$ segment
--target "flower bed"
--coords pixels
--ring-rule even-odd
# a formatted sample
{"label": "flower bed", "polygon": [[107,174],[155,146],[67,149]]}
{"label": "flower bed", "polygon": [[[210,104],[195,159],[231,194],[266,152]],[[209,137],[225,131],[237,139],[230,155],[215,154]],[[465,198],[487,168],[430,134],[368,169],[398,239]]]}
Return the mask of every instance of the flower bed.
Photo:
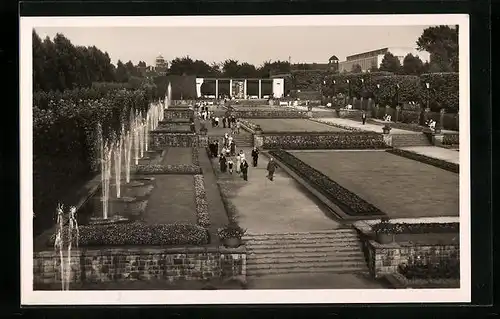
{"label": "flower bed", "polygon": [[323,133],[315,132],[299,132],[291,134],[290,132],[265,132],[264,136],[263,147],[267,149],[294,149],[298,150],[303,149],[378,149],[387,148],[383,138],[382,134],[371,132],[327,132]]}
{"label": "flower bed", "polygon": [[430,264],[425,264],[416,262],[411,264],[401,264],[398,268],[398,272],[406,278],[410,280],[415,279],[456,279],[460,278],[460,267],[459,260],[449,259],[443,259],[438,262]]}
{"label": "flower bed", "polygon": [[150,164],[145,165],[136,165],[136,174],[142,174],[146,175],[157,174],[168,174],[191,175],[202,174],[202,169],[197,165],[186,164],[172,165]]}
{"label": "flower bed", "polygon": [[348,131],[357,132],[365,132],[365,130],[349,126],[331,122],[323,119],[318,118],[316,119],[311,119],[309,120],[324,124],[334,127],[340,128]]}
{"label": "flower bed", "polygon": [[338,206],[348,215],[353,216],[385,216],[385,214],[379,209],[338,184],[320,172],[311,167],[294,156],[282,150],[268,152],[281,161],[307,182],[314,187],[321,193]]}
{"label": "flower bed", "polygon": [[408,223],[392,223],[388,222],[384,223],[380,222],[372,226],[372,230],[376,233],[395,234],[412,234],[435,233],[459,233],[459,223],[420,223],[416,224]]}
{"label": "flower bed", "polygon": [[[208,243],[208,236],[206,230],[200,226],[188,224],[173,224],[153,225],[138,222],[128,223],[102,225],[84,225],[79,227],[78,246],[118,246],[149,245],[153,246],[160,245],[203,245]],[[55,238],[55,234],[49,239],[48,246],[53,246]],[[67,232],[67,228],[65,228],[64,232]]]}
{"label": "flower bed", "polygon": [[303,111],[299,111],[271,110],[236,110],[233,108],[230,113],[237,118],[308,118],[307,112]]}
{"label": "flower bed", "polygon": [[198,137],[195,133],[189,132],[181,132],[175,133],[167,131],[151,131],[151,144],[154,149],[161,149],[167,147],[190,147],[198,145]]}
{"label": "flower bed", "polygon": [[451,163],[443,160],[437,159],[420,154],[409,151],[398,149],[385,150],[389,153],[404,157],[424,163],[430,165],[449,171],[455,173],[459,173],[460,169],[459,168],[459,164]]}
{"label": "flower bed", "polygon": [[197,224],[202,227],[207,228],[210,226],[210,218],[208,209],[208,205],[206,193],[205,188],[203,175],[195,175],[194,178],[195,200],[197,219]]}
{"label": "flower bed", "polygon": [[445,145],[459,145],[460,143],[459,138],[459,134],[444,134],[442,144]]}
{"label": "flower bed", "polygon": [[197,147],[193,147],[192,150],[192,164],[196,166],[199,166],[199,149]]}

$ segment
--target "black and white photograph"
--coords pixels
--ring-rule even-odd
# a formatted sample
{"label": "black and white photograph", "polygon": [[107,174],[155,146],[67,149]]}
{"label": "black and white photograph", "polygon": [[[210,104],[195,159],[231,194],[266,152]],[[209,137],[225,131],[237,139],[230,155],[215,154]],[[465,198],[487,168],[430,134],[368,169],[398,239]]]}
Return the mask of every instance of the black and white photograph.
{"label": "black and white photograph", "polygon": [[22,17],[20,22],[21,140],[21,300],[25,305],[329,303],[470,302],[469,22],[467,15],[340,15],[306,16],[67,17]]}

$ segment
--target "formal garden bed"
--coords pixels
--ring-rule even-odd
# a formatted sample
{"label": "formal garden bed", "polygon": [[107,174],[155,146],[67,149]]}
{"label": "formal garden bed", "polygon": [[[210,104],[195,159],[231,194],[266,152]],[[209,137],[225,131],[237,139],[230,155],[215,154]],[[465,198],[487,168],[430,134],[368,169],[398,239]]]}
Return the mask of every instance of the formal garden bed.
{"label": "formal garden bed", "polygon": [[264,133],[273,133],[280,132],[284,133],[307,132],[316,132],[320,133],[339,132],[344,131],[344,130],[321,123],[307,119],[253,119],[246,122],[251,122],[250,126],[254,128],[259,125],[263,132]]}
{"label": "formal garden bed", "polygon": [[263,136],[263,148],[268,149],[305,150],[308,149],[385,149],[387,147],[382,134],[371,132],[329,132],[325,133],[313,132],[296,132],[292,133],[282,132],[266,132]]}
{"label": "formal garden bed", "polygon": [[203,173],[199,165],[189,164],[167,165],[159,164],[153,164],[149,165],[136,165],[136,173],[144,175],[160,175],[164,174],[183,175],[194,175]]}
{"label": "formal garden bed", "polygon": [[314,118],[316,119],[311,119],[309,120],[324,124],[334,127],[339,128],[343,130],[357,132],[364,132],[365,130],[346,125],[338,124],[339,123],[334,123],[326,119]]}
{"label": "formal garden bed", "polygon": [[347,189],[343,187],[323,174],[289,153],[281,150],[268,151],[270,155],[274,156],[316,189],[318,191],[325,196],[331,201],[340,207],[345,214],[352,216],[385,216],[385,213],[376,207],[361,198]]}
{"label": "formal garden bed", "polygon": [[391,218],[414,218],[444,216],[458,216],[460,210],[459,205],[459,175],[404,157],[394,155],[384,151],[374,150],[289,150],[291,154],[365,200],[377,207]]}
{"label": "formal garden bed", "polygon": [[405,150],[399,149],[391,149],[386,152],[396,155],[408,158],[414,160],[446,170],[450,172],[459,174],[460,170],[459,164],[449,162],[420,154],[413,152]]}

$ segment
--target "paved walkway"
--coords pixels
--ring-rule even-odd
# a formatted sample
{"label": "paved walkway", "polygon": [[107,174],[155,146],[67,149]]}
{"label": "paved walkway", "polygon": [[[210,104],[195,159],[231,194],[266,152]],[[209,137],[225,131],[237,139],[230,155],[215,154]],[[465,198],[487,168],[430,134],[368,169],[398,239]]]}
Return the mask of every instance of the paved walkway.
{"label": "paved walkway", "polygon": [[412,147],[401,147],[401,149],[413,152],[430,157],[439,159],[453,163],[458,164],[460,163],[460,152],[455,150],[440,147],[432,146],[414,146]]}
{"label": "paved walkway", "polygon": [[[330,123],[354,128],[366,131],[370,131],[380,133],[382,133],[382,129],[380,125],[373,124],[367,123],[363,125],[362,122],[349,119],[339,118],[318,118],[313,120],[324,123]],[[394,128],[392,128],[390,132],[392,134],[421,134],[421,133],[405,130]]]}
{"label": "paved walkway", "polygon": [[[237,193],[230,200],[237,208],[239,213],[238,220],[241,227],[246,228],[249,233],[276,233],[303,232],[319,230],[328,230],[338,228],[339,224],[328,216],[329,212],[318,200],[290,176],[278,168],[272,182],[266,177],[268,160],[266,156],[260,154],[258,166],[255,168],[250,164],[247,183],[236,175],[232,179],[242,182],[239,186],[234,185]],[[251,148],[243,148],[247,159],[251,158]]]}

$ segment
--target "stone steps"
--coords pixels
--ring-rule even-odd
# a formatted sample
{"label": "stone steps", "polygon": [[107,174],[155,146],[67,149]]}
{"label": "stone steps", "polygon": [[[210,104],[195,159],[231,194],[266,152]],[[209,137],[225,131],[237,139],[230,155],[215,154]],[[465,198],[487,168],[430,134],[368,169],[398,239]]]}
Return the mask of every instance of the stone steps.
{"label": "stone steps", "polygon": [[392,146],[395,147],[419,146],[430,146],[432,145],[427,136],[423,133],[417,133],[413,134],[391,134],[392,140]]}
{"label": "stone steps", "polygon": [[246,246],[247,256],[247,276],[255,276],[273,274],[324,272],[343,273],[368,271],[364,256],[356,231],[352,229],[338,229],[334,230],[305,233],[265,234],[248,234],[243,237]]}

